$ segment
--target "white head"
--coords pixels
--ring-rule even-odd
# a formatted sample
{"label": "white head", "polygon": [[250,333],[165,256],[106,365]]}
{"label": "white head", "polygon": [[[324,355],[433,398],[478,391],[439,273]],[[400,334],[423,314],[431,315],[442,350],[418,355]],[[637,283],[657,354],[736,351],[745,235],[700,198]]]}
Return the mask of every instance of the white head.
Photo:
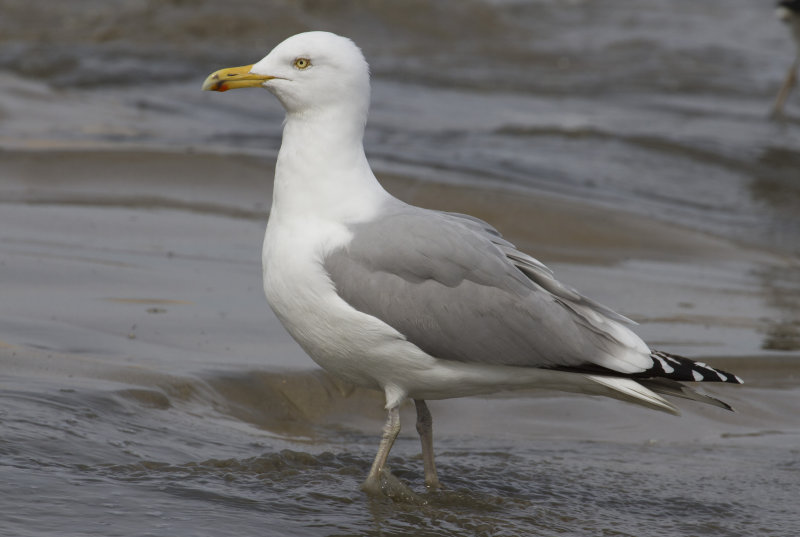
{"label": "white head", "polygon": [[219,70],[208,77],[203,86],[204,90],[223,91],[245,87],[261,86],[273,93],[281,102],[288,114],[313,115],[336,109],[344,108],[348,114],[356,113],[366,119],[370,96],[369,68],[359,48],[349,39],[327,32],[314,31],[298,34],[288,38],[275,47],[267,56],[253,65]]}

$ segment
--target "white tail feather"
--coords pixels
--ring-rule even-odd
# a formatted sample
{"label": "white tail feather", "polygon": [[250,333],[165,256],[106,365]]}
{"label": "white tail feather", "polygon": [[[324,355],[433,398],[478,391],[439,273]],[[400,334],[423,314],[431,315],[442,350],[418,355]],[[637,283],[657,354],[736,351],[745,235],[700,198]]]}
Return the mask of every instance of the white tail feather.
{"label": "white tail feather", "polygon": [[597,393],[610,397],[644,406],[676,415],[680,414],[679,410],[673,405],[659,395],[632,379],[594,375],[586,375],[586,378],[596,383],[598,388],[602,387]]}

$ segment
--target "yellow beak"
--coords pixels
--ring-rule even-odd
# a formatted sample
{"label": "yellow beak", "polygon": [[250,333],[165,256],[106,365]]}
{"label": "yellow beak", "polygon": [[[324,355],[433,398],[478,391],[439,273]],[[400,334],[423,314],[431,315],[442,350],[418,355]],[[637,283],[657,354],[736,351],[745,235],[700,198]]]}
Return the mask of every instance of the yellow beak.
{"label": "yellow beak", "polygon": [[221,69],[209,75],[203,83],[202,90],[223,92],[228,90],[249,87],[260,87],[265,81],[276,78],[268,75],[259,75],[250,72],[252,65]]}

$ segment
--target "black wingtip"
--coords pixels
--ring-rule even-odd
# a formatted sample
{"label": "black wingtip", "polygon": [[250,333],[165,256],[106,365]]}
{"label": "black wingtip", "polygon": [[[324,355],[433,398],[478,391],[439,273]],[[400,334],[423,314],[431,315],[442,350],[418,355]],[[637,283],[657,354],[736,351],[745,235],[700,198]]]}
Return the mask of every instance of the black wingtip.
{"label": "black wingtip", "polygon": [[714,368],[702,362],[698,362],[681,356],[654,350],[650,353],[653,360],[653,366],[649,369],[636,375],[643,377],[658,377],[687,382],[719,382],[739,384],[743,384],[742,379],[734,374]]}

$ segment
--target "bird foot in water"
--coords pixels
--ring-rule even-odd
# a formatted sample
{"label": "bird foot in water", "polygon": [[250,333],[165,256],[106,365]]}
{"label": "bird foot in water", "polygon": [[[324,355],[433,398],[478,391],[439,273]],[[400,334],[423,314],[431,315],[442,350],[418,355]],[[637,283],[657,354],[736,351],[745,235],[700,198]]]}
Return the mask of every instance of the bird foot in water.
{"label": "bird foot in water", "polygon": [[405,484],[393,475],[387,468],[383,468],[377,475],[369,475],[361,486],[361,490],[372,496],[379,497],[387,497],[397,502],[404,503],[422,504],[426,503],[422,497],[413,491]]}
{"label": "bird foot in water", "polygon": [[431,492],[440,491],[444,488],[441,484],[438,479],[428,481],[427,479],[425,485],[427,490]]}

